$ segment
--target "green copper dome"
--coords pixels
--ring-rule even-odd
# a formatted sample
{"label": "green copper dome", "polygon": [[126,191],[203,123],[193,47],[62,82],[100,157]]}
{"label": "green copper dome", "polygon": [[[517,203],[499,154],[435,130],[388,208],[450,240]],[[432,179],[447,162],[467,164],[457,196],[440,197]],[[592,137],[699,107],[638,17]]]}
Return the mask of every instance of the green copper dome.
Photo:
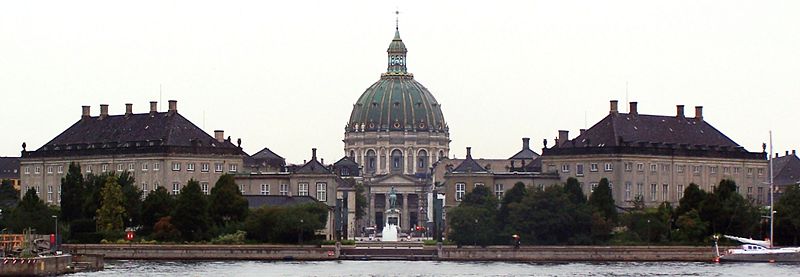
{"label": "green copper dome", "polygon": [[354,105],[346,131],[350,132],[369,131],[383,131],[388,130],[403,131],[449,132],[443,116],[440,105],[429,91],[413,78],[413,74],[408,73],[406,67],[406,56],[407,50],[397,30],[388,50],[388,63],[387,72],[382,74],[380,79],[365,91]]}

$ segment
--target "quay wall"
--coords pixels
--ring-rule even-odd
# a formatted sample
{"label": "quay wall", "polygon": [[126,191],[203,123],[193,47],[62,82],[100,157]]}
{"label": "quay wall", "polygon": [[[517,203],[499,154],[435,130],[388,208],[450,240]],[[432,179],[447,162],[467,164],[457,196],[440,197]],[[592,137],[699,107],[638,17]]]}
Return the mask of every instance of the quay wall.
{"label": "quay wall", "polygon": [[339,253],[335,246],[307,246],[285,245],[166,245],[144,244],[64,244],[61,248],[73,254],[103,255],[107,259],[130,259],[153,260],[334,260],[338,258]]}
{"label": "quay wall", "polygon": [[[508,246],[468,247],[444,246],[438,248],[438,259],[445,261],[513,261],[536,262],[579,262],[632,261],[640,262],[651,261],[669,261],[702,262],[712,261],[714,254],[712,247],[694,246],[522,246],[518,249]],[[725,251],[721,246],[720,251]]]}
{"label": "quay wall", "polygon": [[54,256],[27,258],[3,258],[0,262],[0,276],[48,276],[64,274],[72,271],[69,267],[72,263],[72,257],[68,255],[61,255],[59,256]]}

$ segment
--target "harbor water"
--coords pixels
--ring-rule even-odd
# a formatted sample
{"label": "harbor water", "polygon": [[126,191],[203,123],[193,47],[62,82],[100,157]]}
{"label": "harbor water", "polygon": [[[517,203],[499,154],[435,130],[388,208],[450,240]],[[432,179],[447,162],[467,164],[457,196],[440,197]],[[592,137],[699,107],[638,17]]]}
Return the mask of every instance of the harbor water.
{"label": "harbor water", "polygon": [[356,261],[284,262],[250,261],[170,261],[112,260],[106,262],[106,269],[99,272],[78,273],[71,276],[254,276],[800,276],[800,264],[737,263],[731,264],[672,262],[620,262],[598,263],[516,263],[494,262],[448,262],[426,261]]}

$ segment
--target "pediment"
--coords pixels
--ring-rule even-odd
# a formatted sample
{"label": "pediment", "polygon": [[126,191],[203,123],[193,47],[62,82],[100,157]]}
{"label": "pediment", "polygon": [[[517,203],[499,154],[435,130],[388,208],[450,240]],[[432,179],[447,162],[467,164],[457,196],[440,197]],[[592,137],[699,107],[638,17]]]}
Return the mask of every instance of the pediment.
{"label": "pediment", "polygon": [[377,180],[373,180],[373,183],[378,184],[382,184],[403,185],[415,185],[416,183],[416,179],[410,177],[405,175],[395,174],[394,175],[390,175],[383,178]]}

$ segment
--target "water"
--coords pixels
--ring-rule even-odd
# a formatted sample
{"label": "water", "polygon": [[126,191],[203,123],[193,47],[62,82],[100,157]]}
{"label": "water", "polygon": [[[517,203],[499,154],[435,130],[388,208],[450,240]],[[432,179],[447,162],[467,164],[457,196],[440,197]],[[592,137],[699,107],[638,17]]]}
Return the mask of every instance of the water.
{"label": "water", "polygon": [[752,263],[729,264],[668,262],[624,262],[602,263],[516,263],[494,262],[447,262],[425,261],[343,261],[297,262],[236,261],[176,262],[135,261],[106,261],[106,270],[99,272],[80,273],[71,276],[259,276],[776,276],[800,276],[800,264],[774,264]]}
{"label": "water", "polygon": [[387,242],[395,242],[399,239],[398,238],[397,226],[393,224],[389,224],[389,225],[382,229],[382,236],[381,240]]}

